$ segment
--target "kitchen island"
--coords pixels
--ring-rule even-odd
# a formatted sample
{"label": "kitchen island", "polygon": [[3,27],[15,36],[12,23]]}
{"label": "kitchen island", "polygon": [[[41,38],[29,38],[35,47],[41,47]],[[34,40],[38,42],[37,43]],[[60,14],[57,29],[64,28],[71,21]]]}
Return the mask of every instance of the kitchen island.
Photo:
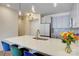
{"label": "kitchen island", "polygon": [[41,38],[45,38],[49,40],[38,40],[33,38],[36,36],[26,35],[24,36],[19,36],[11,38],[4,39],[3,41],[4,41],[10,44],[18,44],[20,46],[26,47],[40,52],[50,55],[55,56],[74,56],[72,55],[77,56],[79,56],[79,48],[74,46],[74,44],[71,45],[72,52],[69,54],[65,52],[65,50],[66,44],[62,43],[61,39],[54,38],[44,37]]}

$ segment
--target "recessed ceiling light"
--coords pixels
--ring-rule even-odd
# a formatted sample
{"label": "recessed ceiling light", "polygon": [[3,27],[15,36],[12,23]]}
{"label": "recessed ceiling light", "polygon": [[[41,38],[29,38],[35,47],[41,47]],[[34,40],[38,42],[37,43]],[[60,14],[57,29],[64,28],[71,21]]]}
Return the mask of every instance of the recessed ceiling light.
{"label": "recessed ceiling light", "polygon": [[56,3],[53,4],[55,8],[57,5],[57,3]]}
{"label": "recessed ceiling light", "polygon": [[6,4],[7,8],[8,7],[12,6],[10,4]]}

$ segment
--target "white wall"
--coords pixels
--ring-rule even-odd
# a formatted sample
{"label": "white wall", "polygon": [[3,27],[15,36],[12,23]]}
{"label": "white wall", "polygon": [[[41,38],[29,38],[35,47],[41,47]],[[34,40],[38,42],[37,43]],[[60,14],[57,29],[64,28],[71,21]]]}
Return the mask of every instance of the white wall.
{"label": "white wall", "polygon": [[[13,37],[18,35],[18,16],[16,12],[11,9],[1,6],[0,7],[0,41],[4,39],[9,37]],[[1,47],[1,41],[0,43],[0,49]]]}
{"label": "white wall", "polygon": [[29,19],[26,15],[24,21],[25,19],[25,35],[29,35],[30,33],[30,24]]}
{"label": "white wall", "polygon": [[21,17],[20,15],[18,22],[18,35],[21,36],[25,35],[25,20],[22,15]]}
{"label": "white wall", "polygon": [[26,17],[25,21],[26,19],[25,28],[26,35],[36,35],[36,34],[37,29],[40,29],[40,14],[36,14],[36,15],[38,19],[29,20],[31,19],[28,17]]}

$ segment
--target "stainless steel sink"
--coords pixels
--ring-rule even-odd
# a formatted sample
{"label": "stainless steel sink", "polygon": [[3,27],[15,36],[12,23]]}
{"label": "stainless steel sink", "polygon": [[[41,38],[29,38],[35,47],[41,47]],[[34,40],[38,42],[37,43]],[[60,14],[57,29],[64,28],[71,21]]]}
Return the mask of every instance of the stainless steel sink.
{"label": "stainless steel sink", "polygon": [[47,40],[49,39],[39,37],[37,37],[39,38],[35,37],[32,39],[43,40]]}

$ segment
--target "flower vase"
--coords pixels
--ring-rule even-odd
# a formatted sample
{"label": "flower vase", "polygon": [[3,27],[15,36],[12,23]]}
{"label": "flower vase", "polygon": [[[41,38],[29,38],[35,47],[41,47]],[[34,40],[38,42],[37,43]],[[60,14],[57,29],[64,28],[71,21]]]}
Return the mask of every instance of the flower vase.
{"label": "flower vase", "polygon": [[65,49],[66,52],[70,54],[72,51],[71,47],[70,49],[70,44],[67,44],[67,45]]}

